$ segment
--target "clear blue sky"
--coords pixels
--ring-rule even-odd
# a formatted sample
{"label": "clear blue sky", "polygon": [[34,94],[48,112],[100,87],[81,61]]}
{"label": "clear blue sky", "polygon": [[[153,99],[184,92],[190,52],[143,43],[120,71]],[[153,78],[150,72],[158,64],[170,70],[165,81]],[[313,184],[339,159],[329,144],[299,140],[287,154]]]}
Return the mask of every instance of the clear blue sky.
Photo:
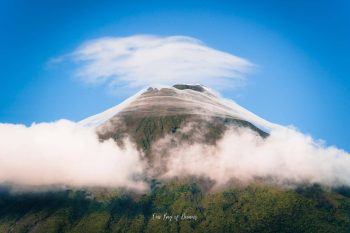
{"label": "clear blue sky", "polygon": [[285,125],[293,124],[303,132],[311,134],[315,138],[324,139],[327,143],[350,151],[350,57],[350,2],[345,0],[321,1],[232,1],[91,1],[1,0],[0,5],[0,69],[1,73],[0,98],[0,122],[19,123],[29,124],[33,122],[52,121],[63,118],[74,120],[79,120],[117,104],[133,93],[126,90],[112,96],[104,86],[88,86],[72,78],[70,64],[50,68],[47,63],[50,59],[70,52],[86,40],[107,36],[128,36],[136,34],[151,34],[163,36],[184,35],[198,38],[211,47],[246,58],[259,66],[249,77],[245,87],[233,90],[224,90],[223,95],[234,100],[251,111],[270,121]]}

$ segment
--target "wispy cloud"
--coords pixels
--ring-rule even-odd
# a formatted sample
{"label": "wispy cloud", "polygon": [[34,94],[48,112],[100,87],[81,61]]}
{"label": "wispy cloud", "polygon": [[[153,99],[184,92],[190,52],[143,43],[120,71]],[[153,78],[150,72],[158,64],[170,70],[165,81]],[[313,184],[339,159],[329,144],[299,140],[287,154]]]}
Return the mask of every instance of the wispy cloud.
{"label": "wispy cloud", "polygon": [[200,41],[194,38],[183,36],[175,36],[163,37],[148,35],[137,35],[128,37],[110,37],[97,39],[86,42],[74,51],[68,56],[70,60],[76,62],[77,66],[76,75],[85,82],[90,83],[107,83],[113,87],[117,86],[140,87],[156,84],[172,85],[176,83],[199,83],[218,88],[235,86],[241,82],[254,65],[247,60],[226,52],[220,51],[209,47]]}

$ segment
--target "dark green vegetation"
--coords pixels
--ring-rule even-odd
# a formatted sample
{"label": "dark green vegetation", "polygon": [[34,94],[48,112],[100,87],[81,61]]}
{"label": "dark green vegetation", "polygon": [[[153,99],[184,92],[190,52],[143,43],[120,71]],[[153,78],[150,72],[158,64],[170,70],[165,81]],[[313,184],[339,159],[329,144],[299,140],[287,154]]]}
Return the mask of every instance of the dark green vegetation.
{"label": "dark green vegetation", "polygon": [[204,92],[206,90],[202,87],[204,86],[198,85],[191,85],[181,84],[177,84],[172,86],[180,90],[190,89],[193,90],[200,92]]}
{"label": "dark green vegetation", "polygon": [[[345,189],[335,191],[325,190],[317,186],[307,187],[291,190],[258,184],[254,184],[245,187],[231,188],[215,192],[208,192],[202,181],[175,181],[165,184],[161,184],[153,181],[152,190],[144,194],[127,194],[119,192],[93,191],[67,191],[39,193],[10,194],[6,191],[2,191],[0,197],[0,232],[54,233],[77,232],[81,233],[134,232],[246,232],[255,232],[259,233],[268,232],[328,232],[340,233],[345,232],[350,232],[350,205],[349,190]],[[197,220],[181,220],[182,213],[188,216],[196,216]],[[164,220],[164,215],[173,216],[172,221]],[[173,218],[177,215],[180,215],[178,222]],[[160,219],[153,218],[159,215]]]}
{"label": "dark green vegetation", "polygon": [[248,128],[263,137],[267,137],[269,135],[249,122],[231,118],[209,117],[205,118],[197,115],[183,115],[161,116],[155,116],[143,117],[132,115],[122,115],[111,119],[107,127],[99,132],[99,137],[103,140],[112,138],[120,144],[122,144],[123,140],[128,137],[136,144],[138,148],[147,154],[151,153],[151,148],[153,143],[167,135],[168,135],[179,144],[184,142],[189,143],[196,143],[215,144],[223,135],[226,130],[230,127],[237,128]]}

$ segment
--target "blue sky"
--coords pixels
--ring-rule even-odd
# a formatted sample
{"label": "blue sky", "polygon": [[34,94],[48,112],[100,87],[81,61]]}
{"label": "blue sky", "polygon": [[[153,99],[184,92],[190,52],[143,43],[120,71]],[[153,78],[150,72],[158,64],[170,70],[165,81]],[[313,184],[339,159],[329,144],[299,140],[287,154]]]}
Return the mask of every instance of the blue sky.
{"label": "blue sky", "polygon": [[327,143],[350,151],[350,124],[348,118],[350,114],[350,60],[348,56],[350,49],[350,3],[346,1],[249,1],[73,1],[63,1],[5,0],[0,2],[0,63],[1,80],[0,91],[0,122],[19,123],[29,124],[33,122],[52,121],[63,118],[77,121],[117,104],[136,91],[131,89],[120,89],[112,93],[105,85],[87,85],[73,77],[74,64],[65,63],[54,67],[48,63],[51,59],[73,51],[87,40],[108,36],[124,37],[139,34],[151,34],[161,36],[184,35],[199,39],[210,47],[245,58],[257,65],[256,69],[248,75],[244,86],[239,88],[225,89],[220,92],[225,96],[232,99],[253,112],[270,121],[285,125],[293,124],[303,132],[311,134],[315,138],[324,139]]}

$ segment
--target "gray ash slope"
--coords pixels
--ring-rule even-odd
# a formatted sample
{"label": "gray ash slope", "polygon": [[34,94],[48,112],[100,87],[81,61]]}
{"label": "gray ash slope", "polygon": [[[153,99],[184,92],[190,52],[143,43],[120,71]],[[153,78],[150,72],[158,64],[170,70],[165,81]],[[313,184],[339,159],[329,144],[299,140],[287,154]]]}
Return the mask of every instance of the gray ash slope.
{"label": "gray ash slope", "polygon": [[137,145],[138,149],[144,151],[147,156],[151,154],[152,145],[158,140],[167,136],[171,138],[172,146],[176,146],[182,142],[191,143],[200,143],[215,144],[217,140],[221,138],[224,132],[229,128],[237,128],[244,127],[252,130],[262,137],[268,136],[268,130],[276,126],[255,115],[232,101],[226,100],[206,87],[199,85],[189,85],[180,84],[170,87],[150,87],[142,91],[118,105],[104,112],[88,118],[80,122],[81,125],[95,127],[98,134],[101,140],[112,138],[121,145],[126,136]]}

